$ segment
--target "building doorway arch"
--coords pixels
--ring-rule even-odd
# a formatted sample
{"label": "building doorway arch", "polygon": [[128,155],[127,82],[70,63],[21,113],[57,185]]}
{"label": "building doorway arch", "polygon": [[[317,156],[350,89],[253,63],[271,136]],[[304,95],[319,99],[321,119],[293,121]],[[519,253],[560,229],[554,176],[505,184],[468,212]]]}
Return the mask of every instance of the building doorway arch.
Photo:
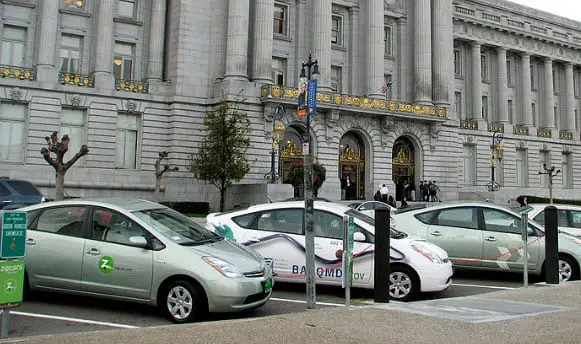
{"label": "building doorway arch", "polygon": [[303,128],[295,126],[288,126],[283,137],[279,144],[279,177],[283,184],[290,184],[291,182],[289,178],[289,172],[292,166],[296,164],[300,164],[303,162],[302,143],[304,132]]}
{"label": "building doorway arch", "polygon": [[366,182],[365,177],[366,173],[365,168],[365,148],[361,136],[351,130],[341,137],[339,148],[339,177],[341,181],[341,198],[349,200],[365,199],[365,188]]}
{"label": "building doorway arch", "polygon": [[[405,196],[409,201],[411,190],[415,190],[415,168],[416,164],[415,153],[415,149],[411,141],[406,137],[401,136],[394,143],[392,153],[392,179],[395,185],[396,196],[396,200],[401,201]],[[405,183],[409,183],[410,186],[406,192],[404,189]]]}

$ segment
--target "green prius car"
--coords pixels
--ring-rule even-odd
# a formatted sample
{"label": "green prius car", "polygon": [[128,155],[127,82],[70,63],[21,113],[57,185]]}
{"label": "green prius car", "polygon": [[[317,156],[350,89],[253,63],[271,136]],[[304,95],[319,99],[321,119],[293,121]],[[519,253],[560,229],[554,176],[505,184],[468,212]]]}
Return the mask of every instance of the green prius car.
{"label": "green prius car", "polygon": [[234,312],[259,307],[265,304],[270,297],[273,283],[272,269],[257,252],[210,232],[181,214],[159,204],[148,201],[121,199],[93,200],[76,199],[67,201],[45,203],[18,209],[29,213],[29,220],[26,243],[26,284],[32,290],[45,290],[87,295],[143,303],[158,306],[173,322],[180,323],[197,320],[207,312]]}

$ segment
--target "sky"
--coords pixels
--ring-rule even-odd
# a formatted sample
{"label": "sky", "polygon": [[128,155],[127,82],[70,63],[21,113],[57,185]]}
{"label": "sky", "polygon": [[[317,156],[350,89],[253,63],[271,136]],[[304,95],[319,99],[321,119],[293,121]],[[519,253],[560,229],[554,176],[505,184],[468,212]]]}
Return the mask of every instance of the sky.
{"label": "sky", "polygon": [[541,10],[572,19],[576,20],[581,22],[581,0],[508,0],[510,1]]}

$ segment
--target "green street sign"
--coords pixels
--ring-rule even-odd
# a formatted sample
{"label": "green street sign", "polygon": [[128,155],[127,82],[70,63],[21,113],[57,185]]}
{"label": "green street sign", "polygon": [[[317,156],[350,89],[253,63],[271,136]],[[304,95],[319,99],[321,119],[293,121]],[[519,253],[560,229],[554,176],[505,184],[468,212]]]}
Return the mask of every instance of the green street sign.
{"label": "green street sign", "polygon": [[26,234],[28,219],[28,213],[20,211],[2,211],[2,231],[0,239],[0,258],[4,259],[13,258],[21,258],[25,256],[25,250]]}
{"label": "green street sign", "polygon": [[4,260],[0,262],[0,308],[11,308],[19,305],[22,303],[23,293],[25,264],[23,260]]}
{"label": "green street sign", "polygon": [[354,233],[355,231],[354,218],[353,216],[349,216],[348,225],[348,249],[351,253],[353,249],[354,239]]}

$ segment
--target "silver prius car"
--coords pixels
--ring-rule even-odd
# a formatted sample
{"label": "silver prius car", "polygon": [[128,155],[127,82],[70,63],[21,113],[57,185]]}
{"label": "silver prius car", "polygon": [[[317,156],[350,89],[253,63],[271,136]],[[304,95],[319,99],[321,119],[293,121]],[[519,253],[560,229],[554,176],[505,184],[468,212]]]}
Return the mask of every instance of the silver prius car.
{"label": "silver prius car", "polygon": [[273,283],[272,269],[257,252],[224,238],[209,231],[178,212],[151,201],[122,199],[90,200],[75,199],[67,201],[51,202],[20,208],[29,214],[25,260],[26,284],[32,290],[61,291],[143,303],[158,306],[173,322],[180,323],[198,320],[207,312],[233,312],[259,307],[266,303],[270,297]]}

